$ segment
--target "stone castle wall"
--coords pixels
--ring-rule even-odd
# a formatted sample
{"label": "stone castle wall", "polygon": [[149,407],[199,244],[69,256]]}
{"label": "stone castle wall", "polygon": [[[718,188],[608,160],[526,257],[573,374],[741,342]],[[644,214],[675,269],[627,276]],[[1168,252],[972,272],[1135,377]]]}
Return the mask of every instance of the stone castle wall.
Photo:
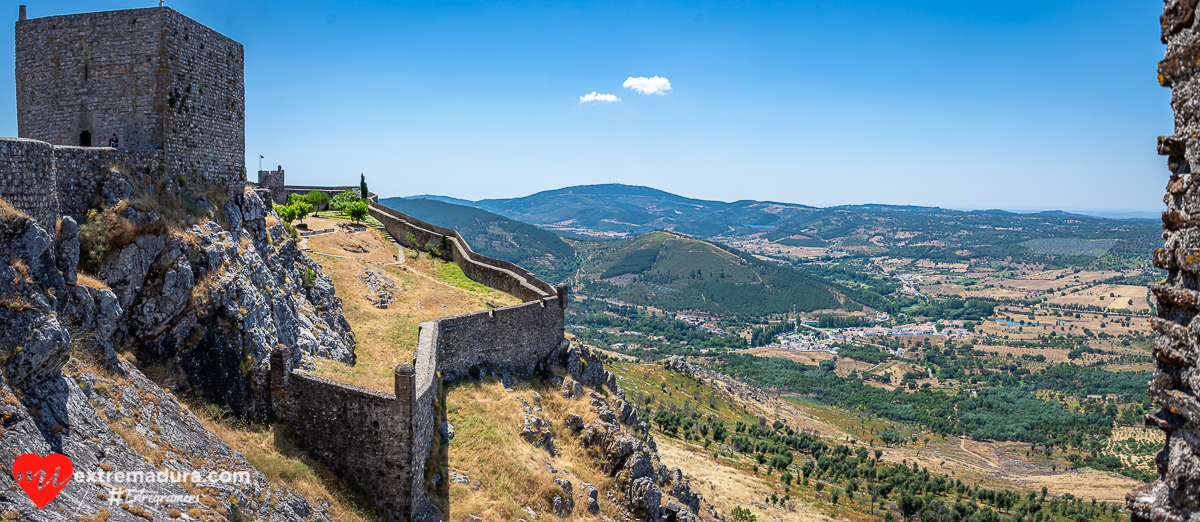
{"label": "stone castle wall", "polygon": [[392,237],[407,247],[422,251],[426,245],[438,247],[444,235],[450,245],[449,257],[459,265],[468,277],[485,285],[516,296],[524,301],[532,301],[557,295],[557,289],[542,281],[526,270],[510,262],[495,259],[475,253],[457,231],[431,224],[378,204],[371,204],[370,215],[382,223]]}
{"label": "stone castle wall", "polygon": [[[396,393],[392,395],[309,375],[301,371],[288,373],[288,357],[280,347],[273,352],[270,365],[273,409],[290,423],[311,450],[325,462],[359,484],[392,521],[433,520],[436,489],[431,476],[447,476],[445,469],[430,469],[438,442],[440,382],[466,375],[472,367],[487,366],[500,371],[523,374],[536,370],[564,341],[564,316],[568,298],[566,286],[555,288],[514,265],[474,253],[456,231],[434,226],[372,203],[372,215],[384,222],[389,234],[401,239],[409,233],[431,242],[445,234],[453,246],[455,260],[474,280],[528,300],[523,304],[441,318],[420,325],[413,365],[403,364],[396,369]],[[367,482],[382,474],[386,479],[374,485]]]}
{"label": "stone castle wall", "polygon": [[276,171],[269,171],[259,170],[257,183],[258,187],[266,191],[269,196],[267,200],[272,203],[278,205],[286,202],[286,194],[284,193],[285,173],[280,165]]}
{"label": "stone castle wall", "polygon": [[108,138],[115,132],[120,137],[122,147],[133,149],[161,148],[161,141],[151,133],[161,116],[157,109],[155,81],[158,76],[160,40],[165,9],[149,8],[45,17],[17,21],[15,31],[18,136],[60,145],[80,145],[80,133],[89,130],[93,146],[107,145]]}
{"label": "stone castle wall", "polygon": [[55,146],[54,150],[56,186],[60,205],[59,215],[69,215],[79,222],[83,222],[88,210],[92,208],[106,174],[110,169],[117,169],[129,172],[135,171],[144,175],[156,176],[161,174],[162,152],[155,150],[133,150],[98,147]]}
{"label": "stone castle wall", "polygon": [[219,185],[239,188],[245,181],[245,137],[244,50],[241,44],[173,10],[163,7],[164,24],[162,30],[164,64],[160,64],[157,86],[163,105],[162,147],[168,175],[177,174]]}
{"label": "stone castle wall", "polygon": [[45,142],[33,140],[8,138],[0,140],[0,197],[21,211],[27,214],[44,225],[53,221],[59,216],[60,203],[54,166],[54,147]]}
{"label": "stone castle wall", "polygon": [[284,418],[304,441],[307,449],[368,494],[393,521],[408,521],[412,510],[413,473],[412,456],[413,424],[412,405],[417,402],[413,394],[413,365],[402,364],[395,370],[395,395],[325,379],[299,370],[286,374],[286,361],[292,359],[281,346],[272,351],[270,364],[273,408],[276,414]]}
{"label": "stone castle wall", "polygon": [[41,141],[17,138],[0,138],[0,198],[44,224],[52,223],[57,217],[68,214],[80,222],[92,204],[107,171],[112,168],[127,169],[149,172],[157,169],[161,160],[161,153],[153,150],[135,150],[89,147],[57,146]]}
{"label": "stone castle wall", "polygon": [[81,146],[81,134],[89,132],[92,147],[107,146],[110,135],[117,134],[122,149],[162,151],[163,175],[234,188],[244,182],[244,50],[238,43],[166,7],[159,7],[23,19],[16,22],[16,75],[19,136],[59,145]]}
{"label": "stone castle wall", "polygon": [[1196,384],[1200,374],[1200,259],[1200,159],[1200,72],[1200,27],[1196,22],[1197,1],[1193,0],[1166,0],[1161,18],[1162,40],[1167,46],[1165,58],[1158,66],[1158,83],[1172,89],[1171,103],[1175,116],[1173,135],[1158,138],[1158,153],[1168,157],[1167,164],[1171,174],[1164,198],[1167,207],[1162,216],[1165,244],[1153,254],[1153,264],[1169,272],[1166,279],[1151,288],[1159,303],[1158,316],[1152,321],[1157,334],[1153,348],[1156,359],[1156,368],[1147,393],[1163,408],[1146,416],[1146,424],[1161,428],[1166,434],[1166,443],[1155,459],[1160,479],[1129,492],[1126,499],[1134,521],[1181,522],[1200,518],[1200,388]]}

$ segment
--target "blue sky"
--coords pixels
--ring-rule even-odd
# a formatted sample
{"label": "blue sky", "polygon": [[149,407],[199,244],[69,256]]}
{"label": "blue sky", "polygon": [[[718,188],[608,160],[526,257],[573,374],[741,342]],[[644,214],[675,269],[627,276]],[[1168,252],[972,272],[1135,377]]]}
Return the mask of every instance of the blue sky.
{"label": "blue sky", "polygon": [[[776,200],[822,206],[864,203],[910,204],[962,208],[1159,211],[1166,177],[1165,159],[1155,156],[1155,136],[1172,133],[1170,92],[1155,82],[1155,67],[1163,52],[1157,24],[1162,2],[1134,0],[964,2],[957,1],[635,2],[369,2],[172,0],[167,5],[241,42],[246,48],[247,168],[282,164],[295,184],[354,184],[364,172],[373,191],[387,196],[432,193],[470,199],[515,197],[570,185],[613,182],[646,185],[695,198]],[[155,5],[150,1],[27,2],[30,17]],[[668,78],[672,90],[644,95],[622,86],[628,77]],[[16,135],[15,106],[0,103],[0,135]],[[2,24],[0,54],[11,60],[12,24]],[[579,102],[591,92],[616,95],[621,101]],[[12,79],[0,82],[0,98],[14,100]],[[8,2],[8,13],[15,21],[18,2]]]}

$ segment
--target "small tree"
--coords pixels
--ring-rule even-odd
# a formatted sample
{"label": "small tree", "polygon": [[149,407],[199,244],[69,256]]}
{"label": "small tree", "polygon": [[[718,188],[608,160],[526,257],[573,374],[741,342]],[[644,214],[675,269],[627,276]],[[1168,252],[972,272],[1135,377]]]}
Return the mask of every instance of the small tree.
{"label": "small tree", "polygon": [[364,203],[360,201],[347,205],[342,211],[349,216],[353,221],[358,222],[362,221],[367,216],[369,212],[368,206]]}
{"label": "small tree", "polygon": [[306,216],[312,212],[314,206],[304,201],[297,201],[289,206],[294,210],[295,217],[303,223]]}
{"label": "small tree", "polygon": [[304,201],[313,206],[314,209],[322,209],[331,199],[328,194],[315,190],[313,190],[304,196]]}
{"label": "small tree", "polygon": [[737,522],[756,522],[756,516],[752,514],[748,508],[737,506],[731,512],[732,519]]}
{"label": "small tree", "polygon": [[368,199],[369,195],[367,184],[365,180],[365,174],[360,174],[360,193],[361,199]]}
{"label": "small tree", "polygon": [[345,207],[350,204],[361,200],[358,193],[352,190],[346,190],[334,196],[329,204],[329,208],[335,211],[344,212]]}

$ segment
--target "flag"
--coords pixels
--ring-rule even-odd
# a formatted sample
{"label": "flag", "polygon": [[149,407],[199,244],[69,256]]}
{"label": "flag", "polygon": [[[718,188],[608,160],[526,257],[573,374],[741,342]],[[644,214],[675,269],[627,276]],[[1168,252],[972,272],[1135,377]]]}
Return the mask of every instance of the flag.
{"label": "flag", "polygon": [[260,155],[260,159],[264,159],[265,157],[266,156]]}

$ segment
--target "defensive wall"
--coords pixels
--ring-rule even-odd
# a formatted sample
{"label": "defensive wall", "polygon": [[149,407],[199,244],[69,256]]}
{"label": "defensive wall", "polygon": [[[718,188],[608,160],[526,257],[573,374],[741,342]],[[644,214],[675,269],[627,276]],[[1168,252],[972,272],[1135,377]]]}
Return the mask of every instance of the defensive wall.
{"label": "defensive wall", "polygon": [[50,224],[59,216],[68,215],[81,222],[97,195],[108,171],[114,168],[144,172],[159,171],[163,153],[153,150],[133,150],[102,147],[57,146],[43,141],[18,138],[0,138],[0,197],[43,224]]}
{"label": "defensive wall", "polygon": [[495,259],[475,253],[455,230],[431,224],[378,204],[370,204],[370,215],[382,223],[389,234],[401,244],[416,250],[423,250],[428,247],[441,248],[441,238],[445,237],[449,247],[448,257],[457,263],[468,277],[488,286],[508,293],[526,301],[533,301],[557,294],[558,290],[538,278],[526,270],[512,263]]}
{"label": "defensive wall", "polygon": [[[284,204],[291,194],[303,195],[315,190],[332,196],[348,190],[359,191],[360,186],[308,186],[286,185],[286,178],[284,170],[280,164],[275,171],[258,170],[257,188],[262,192],[264,200],[273,202],[275,204]],[[372,192],[368,192],[368,199],[372,202],[378,203],[378,195]]]}
{"label": "defensive wall", "polygon": [[1197,0],[1165,0],[1161,22],[1161,41],[1166,44],[1165,58],[1157,65],[1159,84],[1172,89],[1171,103],[1175,118],[1173,135],[1158,138],[1158,153],[1166,157],[1170,174],[1164,198],[1166,209],[1162,215],[1165,245],[1153,253],[1154,265],[1169,272],[1163,281],[1152,286],[1152,291],[1159,302],[1158,317],[1151,319],[1157,334],[1154,344],[1155,370],[1147,392],[1161,408],[1145,417],[1146,424],[1160,428],[1166,435],[1165,447],[1154,457],[1159,478],[1128,493],[1126,497],[1132,521],[1181,522],[1200,518],[1200,392],[1196,380],[1200,357],[1200,261],[1196,254],[1200,249],[1200,173],[1191,166],[1200,164],[1200,28],[1196,22]]}
{"label": "defensive wall", "polygon": [[442,488],[448,475],[438,457],[440,442],[437,435],[445,413],[441,382],[464,376],[473,368],[483,367],[514,374],[527,374],[539,368],[564,342],[564,316],[568,298],[566,286],[552,287],[518,266],[475,253],[455,230],[435,226],[372,202],[371,215],[383,222],[388,233],[409,248],[421,248],[426,244],[439,244],[443,234],[447,238],[448,254],[473,280],[521,298],[521,304],[447,317],[420,324],[413,364],[400,364],[395,370],[395,392],[388,394],[322,378],[288,367],[291,357],[283,346],[273,350],[270,364],[273,410],[295,429],[310,451],[364,490],[391,521],[432,520],[435,516],[433,505],[445,503],[433,477],[439,474]]}

